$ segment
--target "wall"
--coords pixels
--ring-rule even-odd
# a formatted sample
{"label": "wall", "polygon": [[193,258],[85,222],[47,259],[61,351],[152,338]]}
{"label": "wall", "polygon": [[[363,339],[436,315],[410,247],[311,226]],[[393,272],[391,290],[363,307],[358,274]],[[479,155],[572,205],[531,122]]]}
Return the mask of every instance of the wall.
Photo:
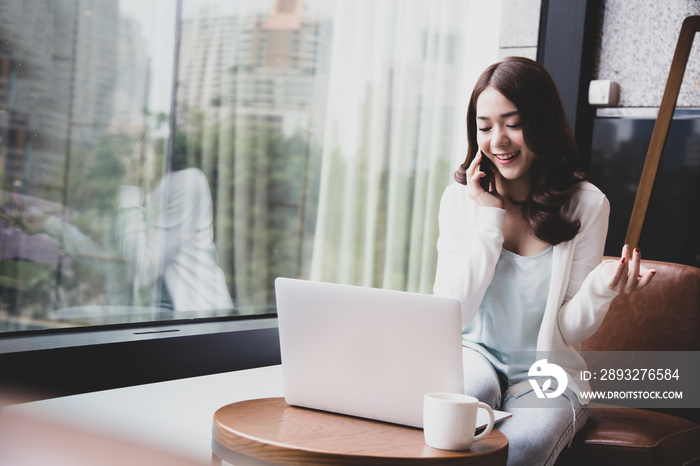
{"label": "wall", "polygon": [[503,0],[499,44],[499,58],[504,58],[508,56],[523,56],[536,60],[541,4],[541,0]]}
{"label": "wall", "polygon": [[[601,0],[602,8],[599,30],[595,51],[594,79],[608,79],[619,83],[621,88],[620,107],[659,107],[682,22],[687,16],[700,15],[700,0]],[[536,58],[541,0],[503,0],[499,57],[519,55]],[[680,107],[700,107],[700,38],[696,37],[677,104]]]}
{"label": "wall", "polygon": [[[700,0],[603,0],[603,9],[595,61],[594,78],[611,80],[620,83],[621,93],[619,107],[659,107],[682,22],[687,16],[700,15]],[[700,38],[696,36],[677,103],[679,107],[700,107]]]}
{"label": "wall", "polygon": [[[620,108],[634,109],[641,108],[657,109],[660,105],[681,27],[686,17],[700,15],[700,0],[669,0],[662,2],[655,0],[589,0],[579,3],[574,0],[503,0],[499,46],[499,56],[522,55],[533,58],[538,55],[539,23],[543,5],[547,8],[549,30],[542,49],[539,54],[557,82],[567,110],[567,115],[575,131],[584,166],[590,147],[591,136],[590,128],[596,109],[587,104],[587,90],[590,79],[605,79],[617,82],[621,89]],[[700,108],[700,41],[695,38],[677,104],[678,108]],[[566,61],[566,49],[576,49],[576,34],[567,35],[567,27],[582,28],[581,6],[584,2],[586,17],[593,16],[593,22],[585,27],[581,70],[575,70],[575,60]],[[577,76],[580,71],[582,81],[573,82],[572,76]],[[598,109],[598,117],[607,111]],[[616,113],[616,109],[611,109],[608,114]]]}
{"label": "wall", "polygon": [[[625,238],[656,119],[654,110],[660,106],[681,27],[686,16],[700,15],[700,0],[601,0],[597,43],[595,47],[593,78],[611,80],[620,83],[621,95],[619,108],[598,110],[594,122],[589,173],[592,180],[607,196],[611,203],[610,222],[605,251],[606,256],[618,254]],[[700,203],[700,103],[700,38],[696,35],[676,105],[684,114],[675,118],[670,128],[646,213],[644,225],[638,244],[645,259],[700,266],[700,246],[697,241],[700,230],[700,217],[688,214],[688,206]]]}

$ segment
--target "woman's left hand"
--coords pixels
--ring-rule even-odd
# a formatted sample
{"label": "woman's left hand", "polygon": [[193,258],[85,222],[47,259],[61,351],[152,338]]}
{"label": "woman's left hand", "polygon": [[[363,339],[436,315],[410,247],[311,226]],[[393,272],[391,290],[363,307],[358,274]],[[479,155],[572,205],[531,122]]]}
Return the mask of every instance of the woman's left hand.
{"label": "woman's left hand", "polygon": [[605,284],[611,289],[623,293],[630,293],[642,288],[651,282],[656,272],[654,269],[648,269],[641,264],[641,253],[638,247],[635,249],[631,259],[629,259],[629,245],[623,247],[621,258],[619,261],[605,263],[602,271]]}

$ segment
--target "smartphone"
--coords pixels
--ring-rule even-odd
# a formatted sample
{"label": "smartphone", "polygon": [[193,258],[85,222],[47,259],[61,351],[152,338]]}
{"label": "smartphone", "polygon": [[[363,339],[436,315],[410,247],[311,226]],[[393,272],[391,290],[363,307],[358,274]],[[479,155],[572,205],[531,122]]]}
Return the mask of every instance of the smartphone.
{"label": "smartphone", "polygon": [[481,178],[479,182],[482,187],[486,192],[490,192],[490,187],[491,181],[494,176],[492,170],[494,170],[495,166],[491,160],[487,158],[488,157],[481,150],[481,160],[479,166],[479,170],[487,174],[486,176]]}

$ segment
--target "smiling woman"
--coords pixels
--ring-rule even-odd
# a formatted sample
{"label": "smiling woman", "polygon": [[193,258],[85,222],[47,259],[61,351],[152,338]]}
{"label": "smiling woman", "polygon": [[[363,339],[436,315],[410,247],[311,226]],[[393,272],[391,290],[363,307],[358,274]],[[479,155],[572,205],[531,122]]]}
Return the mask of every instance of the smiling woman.
{"label": "smiling woman", "polygon": [[[438,295],[460,299],[462,306],[463,355],[466,393],[486,402],[494,408],[514,413],[499,429],[510,439],[508,464],[553,464],[565,445],[586,424],[588,400],[580,393],[588,389],[587,382],[570,383],[566,390],[556,387],[557,396],[540,403],[528,380],[528,369],[536,364],[535,355],[549,354],[573,381],[586,364],[576,348],[599,327],[614,297],[621,291],[626,293],[646,287],[656,272],[642,267],[638,248],[629,262],[626,246],[619,261],[602,261],[610,207],[607,198],[576,169],[576,147],[554,82],[542,64],[523,57],[509,57],[487,68],[478,80],[471,97],[467,115],[469,146],[467,159],[457,170],[456,181],[443,194],[439,217],[438,263],[434,291]],[[485,176],[480,166],[485,157],[493,162],[494,182],[485,190],[478,181]]]}
{"label": "smiling woman", "polygon": [[469,147],[467,160],[460,166],[455,176],[460,183],[466,184],[466,170],[475,157],[484,157],[476,152],[480,147],[497,166],[496,184],[498,193],[514,208],[523,207],[522,213],[527,223],[516,221],[513,228],[523,227],[533,235],[532,244],[531,250],[542,250],[544,244],[556,244],[574,237],[580,227],[577,220],[564,220],[558,209],[570,199],[584,176],[578,170],[578,150],[565,116],[563,107],[553,80],[540,64],[524,58],[512,57],[490,67],[481,76],[474,89],[467,117]]}
{"label": "smiling woman", "polygon": [[482,159],[485,155],[497,168],[495,172],[496,191],[512,199],[524,199],[529,191],[530,181],[530,169],[535,156],[525,144],[524,138],[520,121],[520,115],[515,105],[493,87],[488,87],[480,94],[476,117],[478,129],[477,141],[481,149],[478,155]]}

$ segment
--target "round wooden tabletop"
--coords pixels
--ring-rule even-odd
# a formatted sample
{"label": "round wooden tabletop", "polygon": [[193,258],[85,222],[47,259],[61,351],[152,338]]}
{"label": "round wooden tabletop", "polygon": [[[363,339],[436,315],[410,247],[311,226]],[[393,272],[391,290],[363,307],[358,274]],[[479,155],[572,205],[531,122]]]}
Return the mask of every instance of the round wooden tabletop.
{"label": "round wooden tabletop", "polygon": [[267,398],[243,401],[225,406],[216,411],[213,422],[213,443],[214,458],[226,459],[227,452],[274,464],[297,465],[327,464],[362,465],[448,465],[452,464],[469,465],[506,465],[508,440],[497,429],[484,439],[474,443],[470,451],[447,451],[435,449],[426,445],[420,429],[290,406],[281,398]]}

